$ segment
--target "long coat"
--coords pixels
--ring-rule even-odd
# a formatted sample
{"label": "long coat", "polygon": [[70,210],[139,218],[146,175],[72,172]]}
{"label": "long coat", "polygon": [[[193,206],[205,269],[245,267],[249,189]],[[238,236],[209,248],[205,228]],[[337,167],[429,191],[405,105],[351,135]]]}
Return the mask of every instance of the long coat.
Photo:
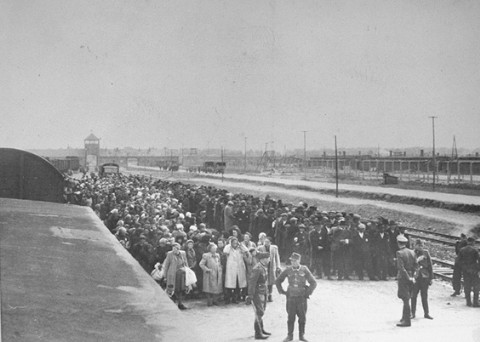
{"label": "long coat", "polygon": [[202,259],[199,264],[203,271],[203,292],[214,294],[218,294],[222,293],[223,289],[223,273],[220,254],[217,253],[213,254],[210,252],[203,254]]}
{"label": "long coat", "polygon": [[228,205],[224,207],[224,231],[229,231],[235,223],[235,217],[233,213],[233,209],[232,206]]}
{"label": "long coat", "polygon": [[413,251],[405,247],[401,249],[396,252],[398,274],[397,275],[398,286],[398,290],[397,294],[400,299],[409,299],[411,296],[413,287],[413,283],[409,280],[414,277],[414,274],[418,267],[417,259]]}
{"label": "long coat", "polygon": [[244,254],[246,250],[240,246],[236,248],[234,248],[229,244],[225,246],[223,253],[226,255],[226,265],[225,288],[237,288],[237,278],[240,289],[247,287],[246,268],[244,258]]}
{"label": "long coat", "polygon": [[[272,286],[275,282],[276,278],[276,270],[280,268],[280,258],[278,250],[278,247],[275,245],[270,245],[269,249],[270,255],[270,260],[268,269],[268,273],[267,284]],[[266,252],[266,247],[267,246],[263,245],[258,248],[259,252]]]}
{"label": "long coat", "polygon": [[171,287],[173,288],[175,287],[176,273],[179,268],[184,267],[188,267],[188,264],[185,251],[180,250],[180,255],[175,255],[172,251],[168,252],[165,260],[163,266],[166,282],[167,288]]}

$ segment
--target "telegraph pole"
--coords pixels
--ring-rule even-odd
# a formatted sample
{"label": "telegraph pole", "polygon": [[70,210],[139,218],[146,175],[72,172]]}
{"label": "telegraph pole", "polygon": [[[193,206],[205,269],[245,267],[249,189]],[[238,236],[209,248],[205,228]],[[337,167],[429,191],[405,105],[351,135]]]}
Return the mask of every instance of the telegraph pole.
{"label": "telegraph pole", "polygon": [[306,133],[309,131],[304,131],[306,130],[302,131],[304,135],[304,158],[303,162],[304,172],[304,178],[306,181],[307,177],[307,168],[306,151]]}
{"label": "telegraph pole", "polygon": [[[224,156],[224,150],[222,145],[221,150],[221,161],[223,164]],[[221,180],[223,184],[224,176],[224,171],[222,171],[222,175]]]}
{"label": "telegraph pole", "polygon": [[338,162],[337,145],[337,138],[335,134],[335,161],[336,183],[336,198],[338,198]]}
{"label": "telegraph pole", "polygon": [[436,173],[436,161],[435,142],[435,119],[438,117],[434,116],[430,116],[428,117],[432,119],[432,127],[433,145],[433,177],[432,190],[435,191]]}
{"label": "telegraph pole", "polygon": [[244,171],[246,174],[247,162],[247,137],[244,137]]}

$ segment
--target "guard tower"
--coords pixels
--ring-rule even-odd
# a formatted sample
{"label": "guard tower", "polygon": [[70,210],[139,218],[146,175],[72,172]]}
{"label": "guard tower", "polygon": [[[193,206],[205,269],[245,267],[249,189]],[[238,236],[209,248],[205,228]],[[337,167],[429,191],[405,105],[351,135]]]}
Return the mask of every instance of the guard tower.
{"label": "guard tower", "polygon": [[100,154],[100,139],[98,138],[92,133],[88,137],[84,139],[85,153],[85,168],[89,171],[95,171],[98,167],[99,158]]}

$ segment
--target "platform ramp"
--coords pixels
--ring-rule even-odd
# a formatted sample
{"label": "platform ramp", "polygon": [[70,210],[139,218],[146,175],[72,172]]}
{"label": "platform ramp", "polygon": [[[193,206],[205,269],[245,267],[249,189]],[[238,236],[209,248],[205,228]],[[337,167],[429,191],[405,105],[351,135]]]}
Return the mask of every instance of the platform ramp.
{"label": "platform ramp", "polygon": [[195,333],[195,322],[190,322],[193,318],[180,311],[165,293],[116,240],[90,208],[64,204],[0,198],[0,269],[1,341],[191,341]]}

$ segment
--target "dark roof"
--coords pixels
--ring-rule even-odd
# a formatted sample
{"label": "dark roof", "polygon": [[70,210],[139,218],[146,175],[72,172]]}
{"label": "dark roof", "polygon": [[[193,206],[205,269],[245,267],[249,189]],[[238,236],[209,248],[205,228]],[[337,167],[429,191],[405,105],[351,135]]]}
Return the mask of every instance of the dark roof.
{"label": "dark roof", "polygon": [[96,137],[92,132],[88,137],[83,140],[100,140],[100,139]]}

